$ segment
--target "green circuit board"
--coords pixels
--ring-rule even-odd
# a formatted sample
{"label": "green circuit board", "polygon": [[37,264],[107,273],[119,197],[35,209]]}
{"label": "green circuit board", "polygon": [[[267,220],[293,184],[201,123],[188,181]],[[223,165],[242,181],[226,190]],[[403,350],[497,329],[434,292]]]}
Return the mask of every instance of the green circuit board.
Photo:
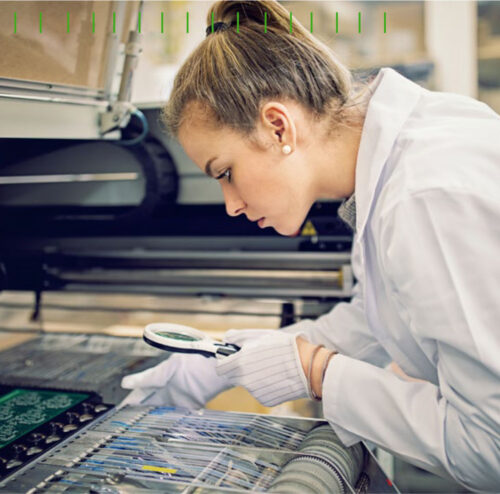
{"label": "green circuit board", "polygon": [[60,414],[87,399],[91,395],[80,393],[24,389],[15,389],[0,398],[0,448],[2,448]]}

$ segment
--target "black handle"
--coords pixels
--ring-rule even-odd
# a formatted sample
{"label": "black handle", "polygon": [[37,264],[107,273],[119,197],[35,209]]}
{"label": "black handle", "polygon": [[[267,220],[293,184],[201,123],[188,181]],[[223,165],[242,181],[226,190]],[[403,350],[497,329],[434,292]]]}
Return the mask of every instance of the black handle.
{"label": "black handle", "polygon": [[240,350],[240,347],[234,344],[228,343],[227,343],[222,346],[218,347],[217,352],[215,353],[225,356],[229,356],[235,353]]}

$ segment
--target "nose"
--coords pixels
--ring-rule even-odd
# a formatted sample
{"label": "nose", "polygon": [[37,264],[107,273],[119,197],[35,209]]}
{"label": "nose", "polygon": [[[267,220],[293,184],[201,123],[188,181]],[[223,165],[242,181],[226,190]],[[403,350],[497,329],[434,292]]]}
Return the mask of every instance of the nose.
{"label": "nose", "polygon": [[229,216],[237,216],[243,213],[246,205],[245,203],[237,193],[234,188],[228,185],[223,185],[222,190],[225,202],[226,211]]}

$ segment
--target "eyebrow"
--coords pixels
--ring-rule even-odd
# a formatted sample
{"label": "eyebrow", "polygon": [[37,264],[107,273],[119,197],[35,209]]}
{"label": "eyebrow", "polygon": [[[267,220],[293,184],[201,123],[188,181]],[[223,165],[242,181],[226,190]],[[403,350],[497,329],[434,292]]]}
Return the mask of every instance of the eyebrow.
{"label": "eyebrow", "polygon": [[213,178],[215,178],[212,171],[211,166],[212,162],[218,157],[212,157],[212,158],[208,160],[205,166],[205,173],[209,176]]}

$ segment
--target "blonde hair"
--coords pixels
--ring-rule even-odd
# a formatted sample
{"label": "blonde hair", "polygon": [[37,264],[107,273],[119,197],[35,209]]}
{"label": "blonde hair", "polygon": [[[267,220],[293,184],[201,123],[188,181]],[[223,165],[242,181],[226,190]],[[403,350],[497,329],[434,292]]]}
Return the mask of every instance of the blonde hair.
{"label": "blonde hair", "polygon": [[[207,36],[182,65],[175,78],[170,98],[161,111],[160,118],[168,133],[177,138],[180,127],[189,115],[189,109],[193,103],[205,114],[207,124],[214,126],[226,126],[248,137],[252,134],[255,128],[261,104],[270,98],[294,100],[310,111],[314,119],[328,118],[329,125],[339,123],[345,108],[354,101],[354,85],[350,71],[338,61],[331,50],[294,19],[290,34],[290,14],[284,7],[274,0],[263,1],[251,0],[247,1],[219,1],[213,4],[207,16],[207,26],[212,23],[212,13],[214,22],[223,22],[232,26]],[[267,32],[264,32],[264,13],[267,13]],[[236,29],[237,12],[239,12],[239,34]]]}

